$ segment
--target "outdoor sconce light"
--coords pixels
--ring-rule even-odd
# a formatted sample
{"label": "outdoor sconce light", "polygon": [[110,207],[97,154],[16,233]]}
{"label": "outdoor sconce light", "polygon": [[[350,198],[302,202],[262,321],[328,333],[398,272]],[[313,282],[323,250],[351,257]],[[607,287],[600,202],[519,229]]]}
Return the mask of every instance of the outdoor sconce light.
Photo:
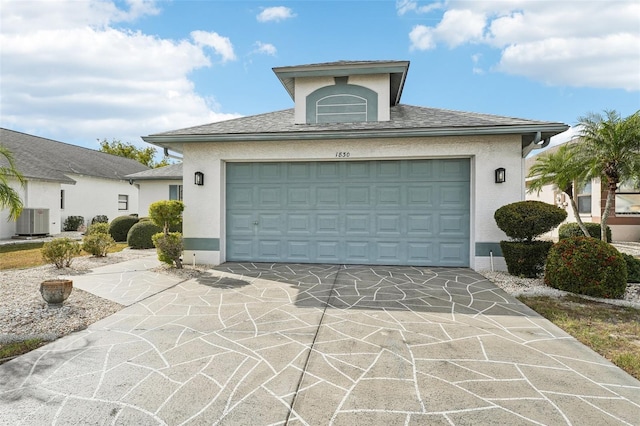
{"label": "outdoor sconce light", "polygon": [[495,183],[504,183],[506,180],[506,172],[505,168],[498,168],[496,169],[495,170]]}
{"label": "outdoor sconce light", "polygon": [[196,186],[197,185],[202,186],[204,183],[204,175],[203,173],[198,171],[199,172],[195,172],[194,178],[194,182]]}

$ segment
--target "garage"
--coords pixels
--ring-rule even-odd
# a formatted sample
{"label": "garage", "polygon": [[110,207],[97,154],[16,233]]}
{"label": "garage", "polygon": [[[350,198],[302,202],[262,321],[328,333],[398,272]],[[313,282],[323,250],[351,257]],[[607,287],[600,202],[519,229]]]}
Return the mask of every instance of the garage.
{"label": "garage", "polygon": [[303,162],[226,162],[226,261],[232,261],[404,265],[468,267],[470,262],[470,160],[466,158],[442,159]]}

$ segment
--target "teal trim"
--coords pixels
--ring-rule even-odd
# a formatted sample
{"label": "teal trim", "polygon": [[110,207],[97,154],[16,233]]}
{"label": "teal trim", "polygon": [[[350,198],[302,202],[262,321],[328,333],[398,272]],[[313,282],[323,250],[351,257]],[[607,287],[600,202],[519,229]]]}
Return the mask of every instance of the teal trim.
{"label": "teal trim", "polygon": [[191,250],[214,251],[220,251],[220,238],[184,238],[183,241],[185,250]]}
{"label": "teal trim", "polygon": [[[378,121],[378,94],[374,91],[362,86],[341,83],[320,88],[308,95],[306,99],[306,120],[307,124],[326,123],[349,122]],[[354,114],[354,108],[358,111]]]}
{"label": "teal trim", "polygon": [[502,253],[501,248],[499,242],[475,242],[475,255],[481,257],[489,257],[492,251],[494,256],[502,257]]}

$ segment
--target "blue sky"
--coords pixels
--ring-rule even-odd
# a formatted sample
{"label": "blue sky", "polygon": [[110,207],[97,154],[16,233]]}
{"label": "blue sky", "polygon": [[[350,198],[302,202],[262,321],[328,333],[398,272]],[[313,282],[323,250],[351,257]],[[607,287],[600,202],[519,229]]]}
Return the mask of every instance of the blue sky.
{"label": "blue sky", "polygon": [[624,117],[640,109],[640,1],[533,0],[467,1],[360,0],[342,1],[164,1],[0,0],[0,126],[91,148],[98,148],[98,139],[117,139],[143,146],[139,136],[237,117],[290,108],[294,104],[271,70],[275,67],[344,60],[409,60],[411,64],[401,102],[407,104],[575,124],[580,115],[616,108]]}

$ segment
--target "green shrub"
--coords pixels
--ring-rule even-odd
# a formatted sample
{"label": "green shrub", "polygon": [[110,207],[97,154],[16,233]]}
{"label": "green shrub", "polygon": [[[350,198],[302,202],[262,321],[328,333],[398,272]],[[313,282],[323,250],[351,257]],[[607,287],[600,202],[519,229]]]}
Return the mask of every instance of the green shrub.
{"label": "green shrub", "polygon": [[[85,236],[95,234],[109,234],[109,225],[106,223],[101,222],[97,222],[90,225],[85,233]],[[109,237],[111,237],[110,234]]]}
{"label": "green shrub", "polygon": [[501,241],[500,244],[503,256],[507,265],[509,274],[520,277],[534,278],[540,275],[544,272],[545,262],[549,251],[553,245],[552,241]]}
{"label": "green shrub", "polygon": [[165,235],[165,234],[161,232],[156,234],[152,238],[153,242],[157,250],[159,260],[168,264],[172,265],[175,263],[177,270],[182,268],[181,256],[184,248],[181,234],[177,232]]}
{"label": "green shrub", "polygon": [[109,233],[113,238],[117,242],[123,242],[127,241],[127,236],[130,229],[134,225],[139,221],[138,217],[134,216],[119,216],[112,220],[109,226]]}
{"label": "green shrub", "polygon": [[57,238],[53,240],[45,243],[44,244],[41,250],[42,255],[45,261],[52,263],[59,269],[70,266],[74,256],[79,255],[81,250],[79,243],[68,238]]}
{"label": "green shrub", "polygon": [[538,201],[522,201],[506,205],[501,207],[495,212],[494,217],[499,228],[509,237],[517,241],[532,241],[535,237],[545,233],[553,229],[566,219],[567,214],[565,210],[553,205]]}
{"label": "green shrub", "polygon": [[[579,227],[577,223],[564,223],[559,228],[559,239],[561,240],[569,237],[580,236],[584,236],[584,234]],[[601,228],[600,224],[596,223],[584,223],[591,237],[601,239]],[[607,225],[607,241],[611,241],[611,230]]]}
{"label": "green shrub", "polygon": [[149,215],[152,221],[158,226],[163,228],[163,232],[167,234],[172,226],[181,225],[182,221],[182,213],[184,209],[184,204],[182,201],[174,200],[163,200],[152,203],[149,208]]}
{"label": "green shrub", "polygon": [[620,298],[625,294],[627,279],[627,268],[623,256],[611,245],[594,238],[582,237],[569,237],[558,242],[551,249],[548,256],[544,280],[547,285],[562,290],[574,293],[603,298]]}
{"label": "green shrub", "polygon": [[627,275],[628,273],[627,282],[630,283],[640,283],[640,259],[634,257],[634,256],[625,253],[621,253],[626,263],[627,267]]}
{"label": "green shrub", "polygon": [[84,225],[84,217],[80,216],[68,216],[63,223],[63,230],[66,231],[77,231],[80,227],[80,226]]}
{"label": "green shrub", "polygon": [[[83,244],[82,246],[83,250],[97,257],[103,257],[107,256],[108,249],[115,246],[115,242],[113,238],[107,233],[99,233],[95,232],[90,234],[86,234],[83,239]],[[93,224],[90,228],[94,227],[97,224]],[[107,225],[102,223],[100,224]]]}
{"label": "green shrub", "polygon": [[108,223],[109,221],[107,216],[105,215],[97,215],[92,219],[91,224],[100,223]]}
{"label": "green shrub", "polygon": [[161,228],[155,225],[150,221],[140,221],[131,227],[127,236],[127,242],[129,246],[134,249],[146,249],[155,247],[152,240],[153,235],[162,231]]}

